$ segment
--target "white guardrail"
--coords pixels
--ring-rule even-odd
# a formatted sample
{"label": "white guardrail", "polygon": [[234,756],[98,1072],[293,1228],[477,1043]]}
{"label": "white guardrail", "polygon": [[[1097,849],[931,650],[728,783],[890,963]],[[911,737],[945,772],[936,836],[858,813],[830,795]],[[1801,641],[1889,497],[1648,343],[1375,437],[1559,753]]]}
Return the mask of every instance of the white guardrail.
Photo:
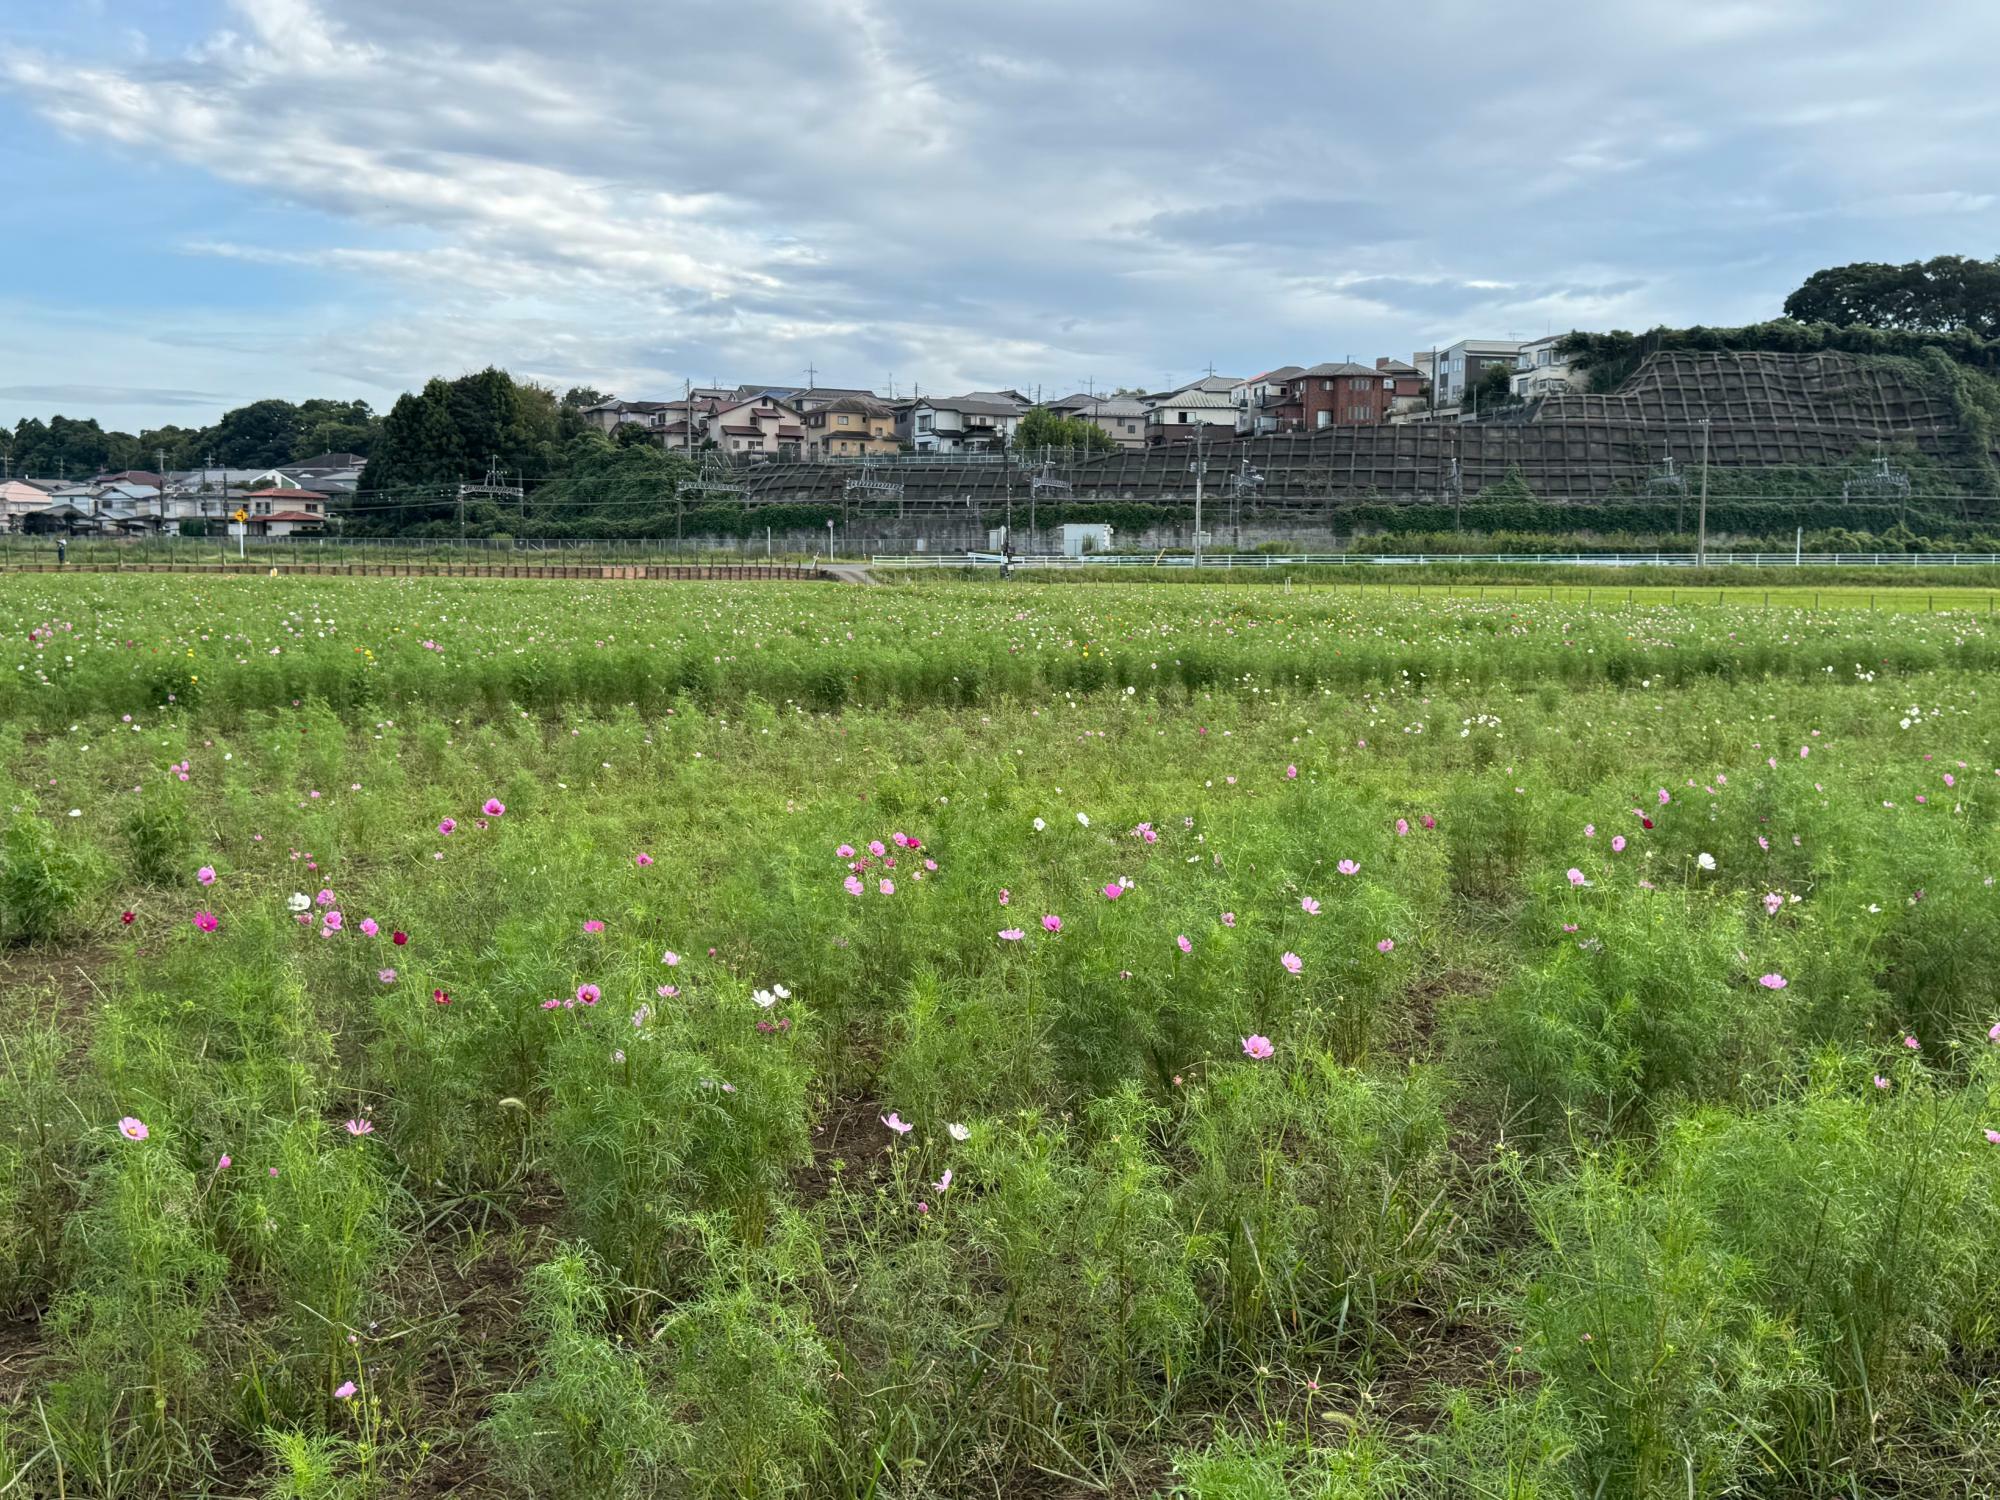
{"label": "white guardrail", "polygon": [[[1449,554],[1206,554],[1200,559],[1201,568],[1226,570],[1302,566],[1429,566],[1471,564],[1631,567],[1636,566],[1697,567],[1696,553],[1635,552],[1627,553]],[[2000,566],[2000,554],[1948,553],[1711,553],[1705,565],[1773,569],[1801,566]],[[1074,557],[1063,555],[1019,555],[1011,560],[1015,568],[1070,569],[1085,567],[1128,568],[1192,568],[1197,562],[1189,553],[1130,554],[1114,553]],[[880,568],[999,568],[1006,562],[999,554],[988,552],[937,553],[871,555],[868,565]]]}

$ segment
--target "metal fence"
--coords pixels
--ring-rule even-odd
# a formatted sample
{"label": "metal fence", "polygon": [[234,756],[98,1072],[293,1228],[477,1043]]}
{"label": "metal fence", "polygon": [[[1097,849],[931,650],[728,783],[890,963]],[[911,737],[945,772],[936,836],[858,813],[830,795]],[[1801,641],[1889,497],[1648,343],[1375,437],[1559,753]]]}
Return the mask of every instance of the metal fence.
{"label": "metal fence", "polygon": [[[1868,567],[1917,566],[2000,566],[2000,553],[1709,553],[1705,560],[1691,552],[1549,553],[1523,554],[1340,553],[1320,554],[1204,554],[1200,567],[1230,570],[1280,567],[1514,565],[1788,568],[1801,566]],[[1050,569],[1105,568],[1191,568],[1198,564],[1188,553],[1109,554],[1063,555],[1020,555],[1012,559],[1013,567]],[[991,553],[877,555],[870,558],[870,566],[885,569],[1002,567],[1005,559]]]}

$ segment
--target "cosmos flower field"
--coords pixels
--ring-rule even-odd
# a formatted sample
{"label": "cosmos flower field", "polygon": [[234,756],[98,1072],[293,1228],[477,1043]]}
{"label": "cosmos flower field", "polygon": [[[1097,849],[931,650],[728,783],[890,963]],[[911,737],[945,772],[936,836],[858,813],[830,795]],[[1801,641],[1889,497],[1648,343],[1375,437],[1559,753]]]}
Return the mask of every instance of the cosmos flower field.
{"label": "cosmos flower field", "polygon": [[2000,1490],[2000,639],[1985,614],[1394,600],[1251,586],[675,584],[97,577],[0,580],[0,1494],[87,1496],[1319,1496],[1983,1496]]}

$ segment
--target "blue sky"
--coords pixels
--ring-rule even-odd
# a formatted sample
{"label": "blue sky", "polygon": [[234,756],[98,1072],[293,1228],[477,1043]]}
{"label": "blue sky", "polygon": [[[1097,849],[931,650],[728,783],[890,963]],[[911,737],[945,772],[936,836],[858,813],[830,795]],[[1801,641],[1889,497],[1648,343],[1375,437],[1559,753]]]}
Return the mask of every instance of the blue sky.
{"label": "blue sky", "polygon": [[1452,338],[1767,317],[1807,272],[1840,261],[2000,252],[2000,106],[1987,75],[2000,47],[2000,9],[1983,0],[1936,0],[1899,18],[1858,0],[1731,0],[1521,8],[1442,0],[1370,8],[1276,0],[1240,12],[1166,2],[1147,10],[1031,0],[978,8],[936,0],[690,0],[659,7],[455,0],[0,0],[0,188],[11,211],[0,251],[0,422],[61,411],[125,428],[202,421],[257,396],[359,396],[383,406],[427,377],[498,363],[525,377],[655,397],[688,380],[849,383],[885,390],[1109,386],[1410,351]]}

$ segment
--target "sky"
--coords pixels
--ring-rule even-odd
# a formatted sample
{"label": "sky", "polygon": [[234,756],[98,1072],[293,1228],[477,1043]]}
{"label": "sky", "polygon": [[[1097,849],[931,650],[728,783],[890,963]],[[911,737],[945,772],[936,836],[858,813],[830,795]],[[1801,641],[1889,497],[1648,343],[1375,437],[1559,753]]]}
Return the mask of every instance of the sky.
{"label": "sky", "polygon": [[426,379],[499,364],[519,377],[649,399],[709,381],[860,386],[888,393],[1145,387],[1331,359],[1401,356],[1455,339],[1767,318],[1812,269],[1852,261],[2000,252],[2000,96],[1990,87],[2000,16],[1992,0],[1930,0],[1895,17],[1875,0],[1619,0],[1522,7],[1467,0],[1079,6],[1072,0],[673,0],[647,7],[579,0],[0,0],[0,423],[63,412],[121,428],[202,423],[261,396],[363,398],[382,408]]}

